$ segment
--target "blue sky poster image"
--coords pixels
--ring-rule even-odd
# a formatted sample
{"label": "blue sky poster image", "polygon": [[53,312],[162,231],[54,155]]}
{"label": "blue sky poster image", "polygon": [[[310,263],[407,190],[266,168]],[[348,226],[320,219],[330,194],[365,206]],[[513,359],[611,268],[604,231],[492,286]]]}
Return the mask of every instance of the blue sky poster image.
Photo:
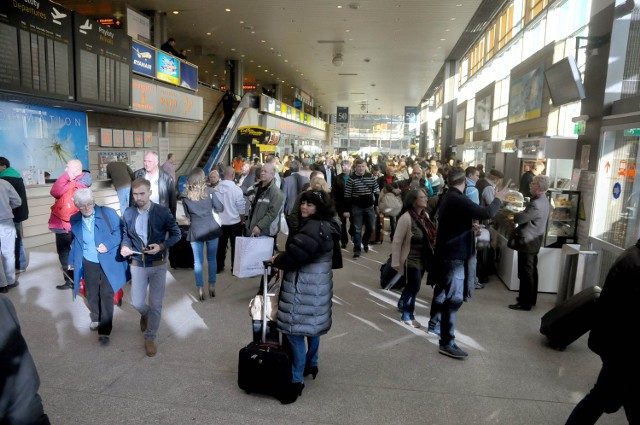
{"label": "blue sky poster image", "polygon": [[71,159],[77,158],[81,160],[84,168],[88,170],[88,138],[86,113],[55,108],[51,108],[7,102],[0,102],[0,144],[2,148],[2,155],[8,158],[12,167],[21,172],[29,170],[50,172],[51,178],[57,178],[65,171],[66,163]]}

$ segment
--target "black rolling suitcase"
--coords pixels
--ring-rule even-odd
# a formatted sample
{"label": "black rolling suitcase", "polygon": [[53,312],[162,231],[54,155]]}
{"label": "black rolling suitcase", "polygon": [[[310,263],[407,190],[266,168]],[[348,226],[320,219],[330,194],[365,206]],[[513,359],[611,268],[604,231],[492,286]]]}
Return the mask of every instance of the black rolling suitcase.
{"label": "black rolling suitcase", "polygon": [[596,306],[601,290],[598,286],[587,288],[566,300],[549,311],[542,317],[541,322],[540,332],[548,338],[550,346],[559,350],[563,350],[569,345],[591,329],[592,320],[595,318]]}
{"label": "black rolling suitcase", "polygon": [[[281,400],[286,394],[292,378],[290,354],[278,343],[266,342],[267,330],[267,310],[263,307],[262,322],[262,335],[261,340],[257,342],[253,341],[239,351],[238,377],[238,386],[248,393],[254,392],[272,395]],[[267,289],[269,270],[271,266],[270,261],[264,261],[263,294],[267,294]]]}
{"label": "black rolling suitcase", "polygon": [[189,225],[180,225],[179,227],[181,231],[181,239],[169,249],[169,260],[171,268],[194,268],[194,258],[192,249],[190,243],[186,238],[189,229]]}

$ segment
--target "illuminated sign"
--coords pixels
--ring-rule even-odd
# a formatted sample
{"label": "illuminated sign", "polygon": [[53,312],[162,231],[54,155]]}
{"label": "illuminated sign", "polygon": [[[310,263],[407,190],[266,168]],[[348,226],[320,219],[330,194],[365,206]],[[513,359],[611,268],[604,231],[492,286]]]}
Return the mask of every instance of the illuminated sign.
{"label": "illuminated sign", "polygon": [[167,82],[175,85],[179,85],[180,81],[180,70],[179,59],[171,55],[165,53],[161,51],[157,51],[157,56],[156,79]]}
{"label": "illuminated sign", "polygon": [[150,46],[138,42],[132,39],[132,71],[144,75],[151,77],[155,77],[155,66],[156,50]]}
{"label": "illuminated sign", "polygon": [[119,19],[115,17],[106,17],[102,18],[95,18],[96,22],[98,22],[100,25],[105,26],[111,28],[120,29],[122,26],[122,21]]}

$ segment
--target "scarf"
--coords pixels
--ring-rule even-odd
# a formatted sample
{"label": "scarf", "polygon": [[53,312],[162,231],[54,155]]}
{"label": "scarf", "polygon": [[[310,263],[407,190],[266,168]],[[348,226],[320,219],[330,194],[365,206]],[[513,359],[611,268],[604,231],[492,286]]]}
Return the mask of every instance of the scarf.
{"label": "scarf", "polygon": [[422,228],[424,234],[431,247],[435,246],[436,236],[436,228],[434,224],[430,219],[427,214],[424,210],[419,214],[413,210],[409,210],[410,215]]}

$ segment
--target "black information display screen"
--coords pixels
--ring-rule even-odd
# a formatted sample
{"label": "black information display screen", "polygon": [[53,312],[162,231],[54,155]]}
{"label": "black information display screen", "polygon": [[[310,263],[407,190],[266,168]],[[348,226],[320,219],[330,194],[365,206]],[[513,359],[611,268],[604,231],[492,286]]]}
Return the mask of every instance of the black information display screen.
{"label": "black information display screen", "polygon": [[129,36],[115,29],[101,26],[95,21],[77,13],[73,13],[73,25],[75,40],[76,94],[76,101],[125,109],[129,109],[131,104],[131,40]]}
{"label": "black information display screen", "polygon": [[74,78],[72,40],[73,29],[70,10],[45,0],[1,0],[0,5],[0,44],[3,50],[0,66],[0,89],[37,95],[45,97],[67,100],[74,98]]}

